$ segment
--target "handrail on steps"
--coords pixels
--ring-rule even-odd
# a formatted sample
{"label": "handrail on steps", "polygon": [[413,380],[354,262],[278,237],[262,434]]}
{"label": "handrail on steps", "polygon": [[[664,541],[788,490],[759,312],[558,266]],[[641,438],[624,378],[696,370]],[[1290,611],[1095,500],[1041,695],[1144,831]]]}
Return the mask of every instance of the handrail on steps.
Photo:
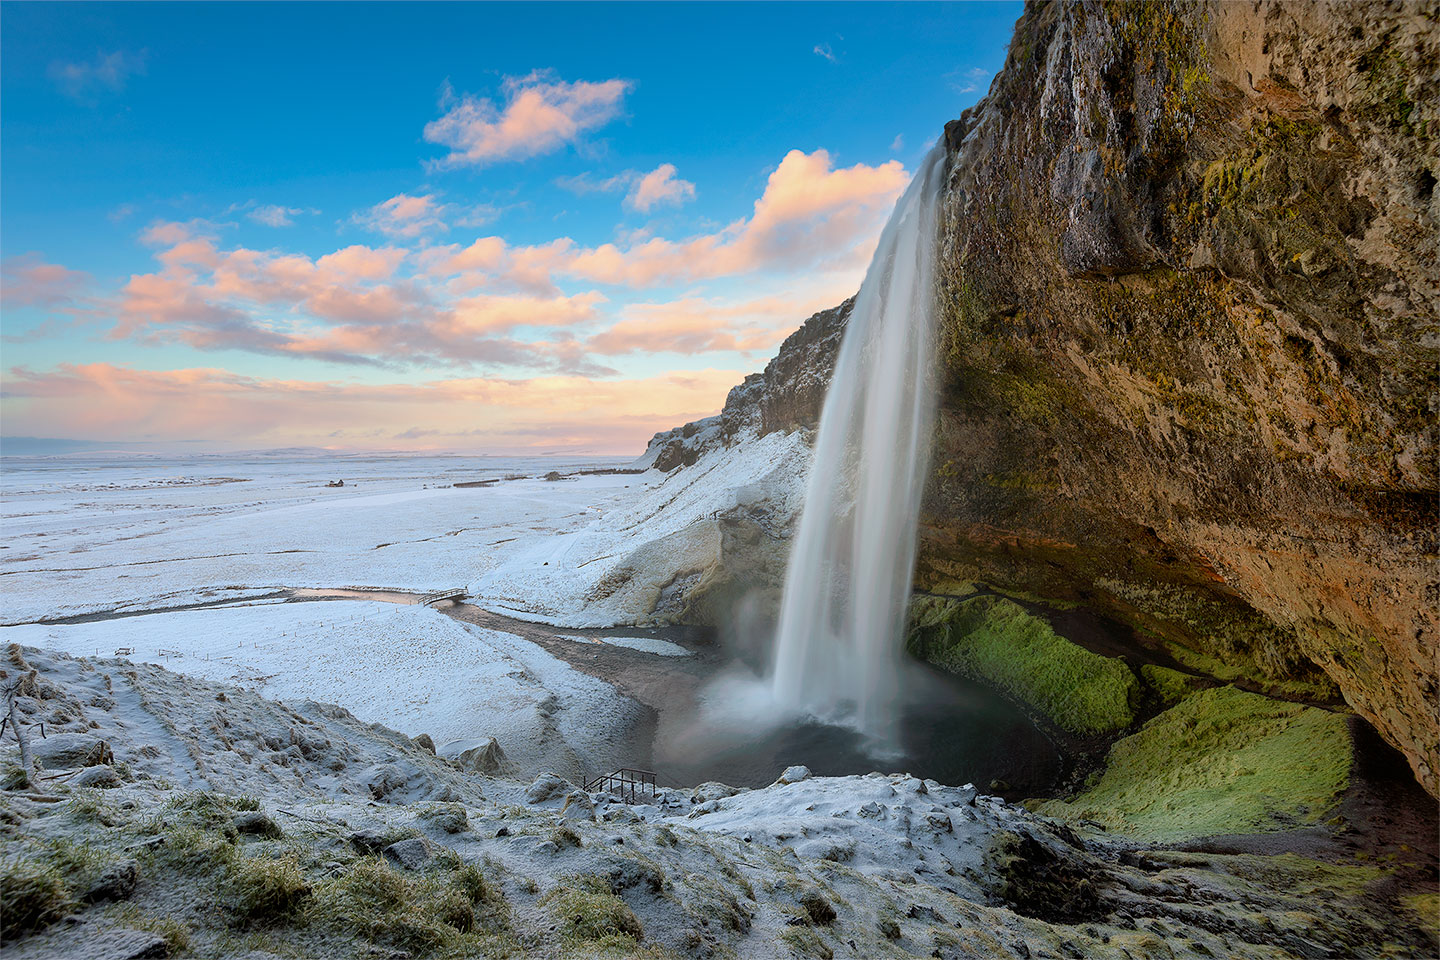
{"label": "handrail on steps", "polygon": [[653,801],[657,794],[657,776],[656,772],[627,768],[621,768],[613,772],[585,781],[586,792],[603,791],[609,793],[627,804],[634,804]]}

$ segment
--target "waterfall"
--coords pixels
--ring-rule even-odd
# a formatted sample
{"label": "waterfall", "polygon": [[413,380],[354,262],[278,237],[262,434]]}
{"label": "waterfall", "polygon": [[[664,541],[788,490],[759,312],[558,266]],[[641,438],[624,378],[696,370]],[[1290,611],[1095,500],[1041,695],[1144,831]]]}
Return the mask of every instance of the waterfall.
{"label": "waterfall", "polygon": [[902,635],[913,574],[917,519],[927,470],[934,403],[932,369],[939,204],[946,165],[943,145],[937,144],[927,155],[887,223],[850,315],[822,412],[799,528],[789,557],[776,642],[771,694],[783,708],[853,725],[882,746],[891,742]]}

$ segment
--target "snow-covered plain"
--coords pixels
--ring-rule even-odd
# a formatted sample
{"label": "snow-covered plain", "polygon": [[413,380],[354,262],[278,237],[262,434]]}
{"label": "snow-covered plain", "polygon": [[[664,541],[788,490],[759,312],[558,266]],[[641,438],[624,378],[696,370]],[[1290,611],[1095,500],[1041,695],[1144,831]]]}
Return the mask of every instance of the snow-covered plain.
{"label": "snow-covered plain", "polygon": [[[118,609],[151,609],[282,587],[380,587],[419,591],[464,586],[533,542],[588,526],[636,489],[658,483],[663,475],[591,475],[553,483],[536,478],[548,473],[618,465],[615,461],[568,461],[446,457],[434,458],[191,460],[113,461],[60,458],[6,458],[1,481],[4,537],[0,547],[0,622],[16,623]],[[501,478],[513,473],[531,477],[460,489],[451,484]],[[344,488],[326,488],[331,479],[344,479]]]}
{"label": "snow-covered plain", "polygon": [[[296,602],[279,591],[366,588],[412,593],[462,586],[480,605],[518,618],[564,626],[616,626],[642,621],[668,582],[720,559],[717,514],[740,507],[783,516],[795,508],[806,451],[800,438],[777,434],[709,454],[692,467],[673,473],[582,473],[624,463],[474,458],[243,458],[143,459],[6,458],[0,484],[0,640],[102,657],[132,647],[131,658],[210,680],[238,683],[271,698],[339,703],[363,719],[437,741],[497,737],[519,773],[547,767],[572,776],[606,766],[633,765],[643,711],[605,682],[586,676],[519,635],[462,623],[399,596]],[[684,656],[685,649],[654,637],[606,637],[603,641],[660,657]],[[568,474],[562,481],[542,479],[552,471]]]}

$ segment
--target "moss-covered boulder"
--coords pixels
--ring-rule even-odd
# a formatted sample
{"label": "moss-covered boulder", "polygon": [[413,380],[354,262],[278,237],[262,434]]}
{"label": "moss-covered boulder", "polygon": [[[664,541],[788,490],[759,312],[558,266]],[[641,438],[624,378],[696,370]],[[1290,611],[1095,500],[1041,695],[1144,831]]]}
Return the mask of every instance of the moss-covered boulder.
{"label": "moss-covered boulder", "polygon": [[1045,620],[1030,613],[1013,600],[987,595],[960,600],[943,597],[918,597],[912,606],[912,628],[908,642],[911,653],[940,667],[994,685],[1041,714],[1065,731],[1081,736],[1119,732],[1134,722],[1141,688],[1132,670],[1121,660],[1092,653],[1058,635]]}
{"label": "moss-covered boulder", "polygon": [[1112,747],[1104,770],[1076,798],[1039,804],[1040,812],[1061,818],[1094,820],[1126,835],[1168,842],[1203,836],[1273,831],[1320,821],[1333,809],[1348,784],[1353,755],[1345,716],[1315,707],[1275,700],[1229,686],[1194,692]]}

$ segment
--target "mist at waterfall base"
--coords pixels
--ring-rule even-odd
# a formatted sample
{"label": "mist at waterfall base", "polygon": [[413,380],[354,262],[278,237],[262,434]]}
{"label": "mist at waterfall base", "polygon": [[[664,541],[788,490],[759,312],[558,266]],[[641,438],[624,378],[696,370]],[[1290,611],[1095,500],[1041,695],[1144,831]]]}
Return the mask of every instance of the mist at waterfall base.
{"label": "mist at waterfall base", "polygon": [[753,652],[708,685],[695,716],[659,737],[657,755],[673,774],[687,771],[741,786],[768,783],[788,763],[803,763],[818,774],[904,771],[946,782],[1039,781],[1053,775],[1058,761],[1054,748],[1020,711],[982,687],[905,660],[902,645],[914,568],[917,521],[928,465],[935,397],[934,367],[935,287],[939,208],[945,172],[945,151],[938,143],[927,156],[891,214],[850,314],[820,419],[801,518],[792,544],[768,673],[758,667]]}
{"label": "mist at waterfall base", "polygon": [[891,711],[893,739],[882,746],[855,726],[798,713],[776,704],[767,667],[768,657],[726,646],[730,663],[706,684],[698,702],[660,715],[653,748],[653,760],[668,782],[687,784],[716,781],[736,786],[760,787],[772,783],[786,767],[802,763],[818,775],[838,776],[873,772],[904,773],[952,784],[973,783],[986,790],[993,781],[1004,781],[1016,795],[1038,795],[1061,779],[1064,763],[1059,748],[1014,704],[984,686],[911,659],[898,660],[896,699],[884,705]]}

